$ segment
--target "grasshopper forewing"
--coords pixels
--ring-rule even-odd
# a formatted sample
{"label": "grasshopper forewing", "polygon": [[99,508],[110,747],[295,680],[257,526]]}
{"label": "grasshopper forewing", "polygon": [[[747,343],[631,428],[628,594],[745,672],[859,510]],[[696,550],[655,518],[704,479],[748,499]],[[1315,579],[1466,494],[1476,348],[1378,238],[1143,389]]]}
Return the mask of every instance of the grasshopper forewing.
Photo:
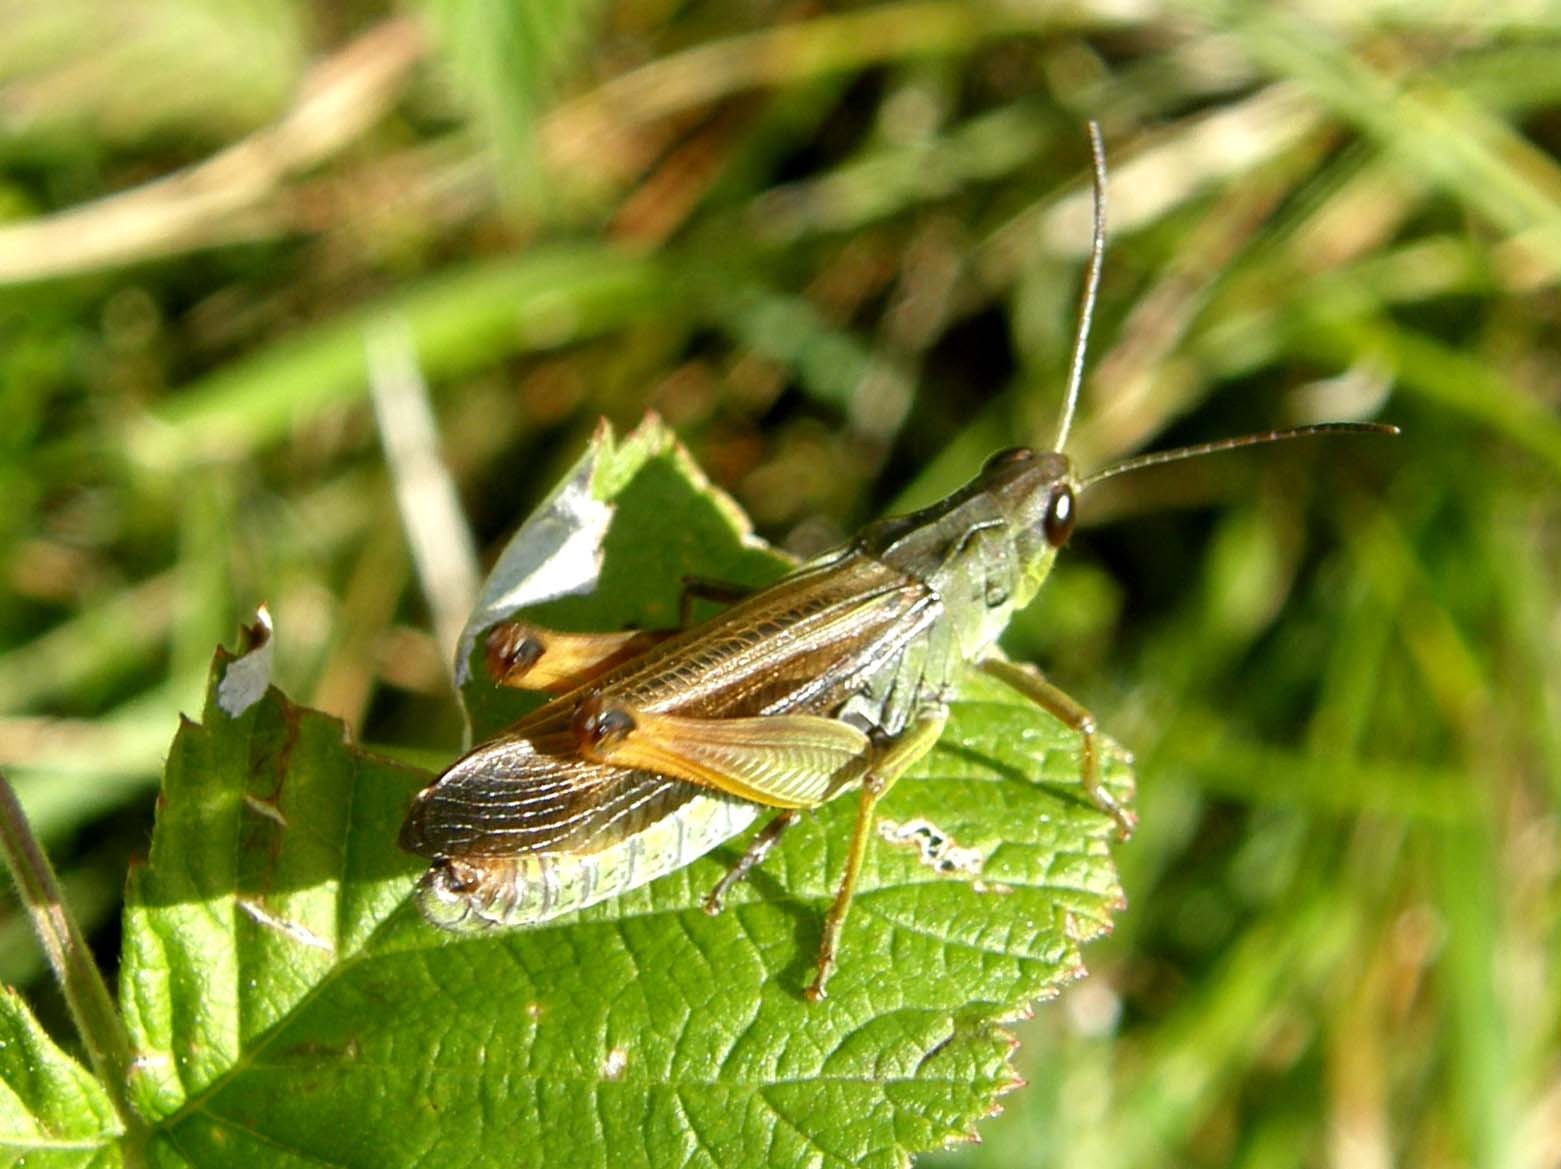
{"label": "grasshopper forewing", "polygon": [[1079,734],[1083,790],[1128,833],[1133,821],[1099,783],[1094,721],[1089,712],[1034,671],[1007,661],[994,648],[1011,615],[1034,598],[1073,527],[1077,495],[1089,484],[1118,471],[1227,448],[1329,430],[1391,430],[1369,425],[1308,427],[1143,456],[1086,479],[1078,477],[1063,449],[1081,378],[1085,340],[1103,253],[1104,169],[1094,126],[1096,221],[1067,398],[1054,452],[1016,448],[993,455],[972,482],[926,510],[873,523],[852,541],[699,625],[671,633],[560,635],[520,624],[498,626],[489,640],[489,671],[503,684],[562,693],[456,762],[416,798],[400,836],[403,847],[433,861],[417,888],[421,909],[434,924],[453,930],[532,926],[614,896],[691,862],[748,827],[765,807],[776,815],[705,903],[712,913],[729,886],[757,864],[798,813],[854,789],[860,802],[843,875],[825,921],[810,999],[822,999],[879,799],[938,740],[959,671],[973,663],[1044,708]]}

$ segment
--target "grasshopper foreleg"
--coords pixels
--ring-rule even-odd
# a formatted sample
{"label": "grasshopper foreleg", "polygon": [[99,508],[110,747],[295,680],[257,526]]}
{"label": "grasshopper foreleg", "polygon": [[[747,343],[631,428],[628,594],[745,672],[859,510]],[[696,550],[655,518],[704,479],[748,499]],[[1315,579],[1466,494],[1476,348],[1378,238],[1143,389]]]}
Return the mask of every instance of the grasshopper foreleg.
{"label": "grasshopper foreleg", "polygon": [[800,811],[796,809],[786,809],[775,816],[757,833],[743,854],[722,877],[704,900],[702,907],[707,914],[714,915],[721,911],[726,894],[766,858],[784,832],[800,818]]}
{"label": "grasshopper foreleg", "polygon": [[835,966],[841,932],[847,916],[867,844],[870,839],[877,804],[904,772],[931,749],[940,735],[947,718],[947,709],[938,709],[924,714],[872,760],[862,781],[858,812],[848,850],[846,867],[834,899],[825,917],[814,982],[803,992],[808,1001],[817,1002],[826,997],[826,983]]}
{"label": "grasshopper foreleg", "polygon": [[1019,664],[1000,658],[986,658],[978,665],[982,671],[1000,680],[1080,735],[1080,766],[1083,789],[1090,800],[1116,822],[1120,839],[1127,840],[1136,825],[1136,817],[1116,800],[1100,780],[1095,720],[1090,712],[1064,691],[1050,682],[1033,667]]}

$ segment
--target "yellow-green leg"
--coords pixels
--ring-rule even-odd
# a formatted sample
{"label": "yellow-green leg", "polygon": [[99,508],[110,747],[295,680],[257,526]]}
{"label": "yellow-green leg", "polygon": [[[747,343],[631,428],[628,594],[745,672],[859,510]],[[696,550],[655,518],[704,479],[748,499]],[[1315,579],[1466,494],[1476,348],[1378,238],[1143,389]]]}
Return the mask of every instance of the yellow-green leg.
{"label": "yellow-green leg", "polygon": [[938,710],[924,715],[908,728],[875,759],[862,781],[858,812],[850,842],[845,870],[833,902],[825,918],[814,982],[803,992],[809,1002],[818,1002],[826,997],[826,983],[835,965],[841,931],[847,916],[867,844],[870,839],[876,804],[906,770],[930,750],[939,737],[947,719],[947,710]]}
{"label": "yellow-green leg", "polygon": [[1120,804],[1100,782],[1095,721],[1091,713],[1068,694],[1047,680],[1035,668],[998,658],[988,658],[979,663],[982,671],[998,679],[1078,733],[1081,739],[1080,758],[1082,784],[1087,797],[1116,821],[1119,837],[1125,841],[1131,834],[1137,820],[1131,812]]}

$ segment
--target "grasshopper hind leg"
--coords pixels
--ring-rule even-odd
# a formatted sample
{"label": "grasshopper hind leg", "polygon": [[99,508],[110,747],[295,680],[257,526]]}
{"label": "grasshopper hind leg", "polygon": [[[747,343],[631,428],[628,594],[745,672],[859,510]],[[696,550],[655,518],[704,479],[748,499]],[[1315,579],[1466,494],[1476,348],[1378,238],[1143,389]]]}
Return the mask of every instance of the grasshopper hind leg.
{"label": "grasshopper hind leg", "polygon": [[755,836],[743,854],[720,879],[705,899],[702,906],[705,913],[713,916],[721,912],[725,897],[733,886],[745,879],[752,870],[762,863],[784,832],[800,818],[800,809],[786,809],[771,819]]}
{"label": "grasshopper hind leg", "polygon": [[525,621],[510,621],[494,626],[487,638],[485,659],[488,673],[496,684],[515,689],[560,693],[592,680],[616,666],[651,649],[677,631],[630,630],[617,633],[595,634],[561,633]]}
{"label": "grasshopper hind leg", "polygon": [[814,980],[803,992],[809,1002],[817,1003],[826,997],[826,984],[835,967],[840,938],[872,831],[877,804],[899,777],[931,749],[941,734],[948,716],[946,709],[935,709],[924,714],[896,739],[889,743],[872,763],[862,781],[858,812],[849,845],[846,866],[834,899],[825,917]]}

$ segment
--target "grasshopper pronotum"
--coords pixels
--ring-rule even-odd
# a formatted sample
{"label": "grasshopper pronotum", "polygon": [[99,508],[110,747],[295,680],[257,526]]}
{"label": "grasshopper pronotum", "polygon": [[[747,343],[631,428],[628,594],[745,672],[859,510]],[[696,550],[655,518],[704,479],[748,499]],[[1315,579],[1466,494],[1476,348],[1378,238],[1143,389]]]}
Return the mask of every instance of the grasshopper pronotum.
{"label": "grasshopper pronotum", "polygon": [[431,922],[452,930],[531,926],[603,900],[688,864],[747,828],[765,807],[777,812],[706,900],[713,913],[732,884],[759,863],[801,812],[855,788],[860,802],[843,875],[826,918],[809,1000],[823,999],[879,799],[940,736],[957,674],[968,662],[998,678],[1078,732],[1083,789],[1128,833],[1132,820],[1099,783],[1094,720],[1086,709],[1034,671],[1006,660],[993,649],[1012,614],[1034,598],[1074,525],[1077,496],[1093,483],[1128,470],[1241,446],[1324,432],[1393,433],[1393,427],[1348,423],[1301,427],[1143,455],[1081,479],[1065,454],[1104,252],[1104,161],[1098,131],[1092,124],[1096,219],[1064,407],[1052,452],[1015,448],[993,455],[973,481],[927,510],[870,524],[853,540],[698,625],[669,633],[560,634],[517,622],[496,627],[488,643],[488,668],[499,684],[558,692],[558,696],[462,757],[416,798],[401,834],[402,846],[433,861],[418,887],[419,904]]}

